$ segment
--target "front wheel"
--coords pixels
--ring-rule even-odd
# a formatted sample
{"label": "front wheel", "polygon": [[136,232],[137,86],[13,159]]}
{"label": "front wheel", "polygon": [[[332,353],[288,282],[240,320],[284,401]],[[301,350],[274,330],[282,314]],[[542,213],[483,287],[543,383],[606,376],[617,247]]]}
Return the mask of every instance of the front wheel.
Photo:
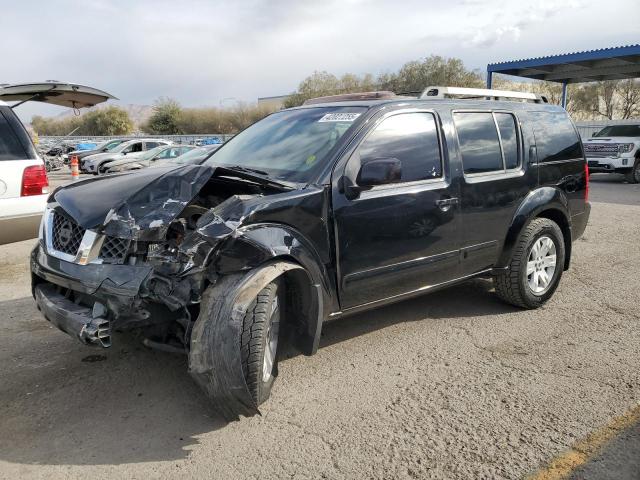
{"label": "front wheel", "polygon": [[520,235],[507,271],[494,277],[494,283],[497,295],[505,301],[513,305],[530,309],[534,309],[543,305],[554,293],[560,281],[564,265],[565,255],[564,239],[560,227],[554,222],[545,218],[536,218],[527,225]]}
{"label": "front wheel", "polygon": [[640,183],[640,158],[638,158],[637,160],[636,158],[634,165],[631,170],[626,173],[625,176],[626,181],[629,183],[635,184]]}
{"label": "front wheel", "polygon": [[261,290],[249,306],[244,316],[240,344],[240,349],[243,373],[250,393],[257,406],[264,403],[269,397],[277,372],[277,352],[280,334],[280,327],[282,319],[282,294],[284,289],[281,281],[275,280]]}

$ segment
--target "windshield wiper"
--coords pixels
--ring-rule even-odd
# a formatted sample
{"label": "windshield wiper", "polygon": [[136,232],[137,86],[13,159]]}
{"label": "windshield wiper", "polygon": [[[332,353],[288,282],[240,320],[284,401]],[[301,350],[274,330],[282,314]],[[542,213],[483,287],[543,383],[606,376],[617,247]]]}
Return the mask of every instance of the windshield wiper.
{"label": "windshield wiper", "polygon": [[258,169],[250,168],[239,165],[233,165],[231,166],[225,166],[225,168],[227,168],[231,170],[236,170],[245,172],[256,173],[261,175],[268,176],[268,172],[263,171]]}
{"label": "windshield wiper", "polygon": [[258,184],[274,188],[288,190],[294,189],[296,188],[295,184],[279,180],[273,180],[262,175],[259,170],[249,169],[239,166],[215,166],[215,171],[224,175],[230,175],[239,178],[251,181]]}

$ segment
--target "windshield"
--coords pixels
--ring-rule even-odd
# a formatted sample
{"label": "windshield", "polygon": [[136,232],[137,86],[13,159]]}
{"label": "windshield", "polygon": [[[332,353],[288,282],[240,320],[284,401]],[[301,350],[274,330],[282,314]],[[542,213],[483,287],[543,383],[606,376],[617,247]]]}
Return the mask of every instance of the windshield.
{"label": "windshield", "polygon": [[198,164],[202,161],[209,156],[213,149],[207,148],[195,148],[173,159],[169,159],[172,163],[181,164]]}
{"label": "windshield", "polygon": [[132,142],[124,142],[116,146],[110,150],[113,153],[119,153],[126,149],[131,143]]}
{"label": "windshield", "polygon": [[107,150],[111,150],[122,143],[124,142],[121,140],[111,140],[113,141],[108,141],[103,144],[101,148],[106,148]]}
{"label": "windshield", "polygon": [[170,148],[165,145],[161,145],[145,152],[140,158],[143,160],[149,160],[151,159],[158,154],[163,150],[167,148]]}
{"label": "windshield", "polygon": [[640,125],[612,125],[604,128],[595,134],[594,137],[640,137]]}
{"label": "windshield", "polygon": [[366,111],[366,107],[354,107],[350,106],[307,108],[277,112],[254,124],[234,137],[211,156],[204,164],[214,166],[239,166],[264,172],[270,177],[295,182],[309,181],[318,170],[339,140],[349,129],[360,115]]}

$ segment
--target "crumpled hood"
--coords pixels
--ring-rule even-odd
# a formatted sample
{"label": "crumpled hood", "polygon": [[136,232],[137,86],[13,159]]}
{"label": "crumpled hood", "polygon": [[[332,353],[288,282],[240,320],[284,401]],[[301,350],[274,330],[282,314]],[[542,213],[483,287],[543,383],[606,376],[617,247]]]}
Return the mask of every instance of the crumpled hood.
{"label": "crumpled hood", "polygon": [[149,241],[163,240],[169,225],[198,193],[211,177],[214,171],[212,167],[196,165],[172,166],[163,167],[81,181],[56,190],[48,202],[54,201],[82,227],[117,237]]}

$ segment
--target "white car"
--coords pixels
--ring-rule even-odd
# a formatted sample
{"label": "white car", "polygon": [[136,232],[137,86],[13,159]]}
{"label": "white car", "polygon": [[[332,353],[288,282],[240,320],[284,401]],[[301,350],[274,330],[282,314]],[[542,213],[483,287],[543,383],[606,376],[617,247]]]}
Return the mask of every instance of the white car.
{"label": "white car", "polygon": [[[75,108],[95,105],[113,97],[105,92],[88,87],[60,82],[46,82],[30,84],[8,85],[0,88],[0,245],[37,237],[38,229],[46,203],[49,191],[49,184],[43,160],[39,158],[30,137],[12,109],[27,101],[37,101]],[[10,106],[4,101],[19,102]]]}
{"label": "white car", "polygon": [[595,173],[620,173],[625,174],[626,180],[630,183],[640,183],[640,123],[636,124],[630,124],[610,125],[595,133],[592,138],[588,139],[584,142],[585,155],[587,159],[590,172]]}
{"label": "white car", "polygon": [[147,151],[162,145],[172,145],[171,141],[161,139],[145,138],[127,140],[107,153],[102,153],[88,156],[83,159],[80,168],[84,172],[96,175],[105,173],[110,163],[122,159],[126,157],[130,159],[137,158],[144,154]]}

